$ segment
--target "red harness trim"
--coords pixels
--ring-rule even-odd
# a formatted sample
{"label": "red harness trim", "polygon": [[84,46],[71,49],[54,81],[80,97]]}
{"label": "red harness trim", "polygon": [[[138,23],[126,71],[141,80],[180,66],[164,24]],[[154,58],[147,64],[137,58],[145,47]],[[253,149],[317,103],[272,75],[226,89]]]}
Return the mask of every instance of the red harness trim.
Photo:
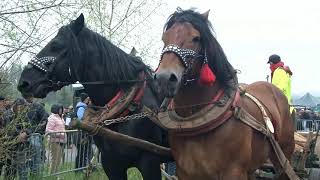
{"label": "red harness trim", "polygon": [[[134,104],[140,105],[140,104],[142,97],[143,97],[147,82],[145,81],[144,80],[143,84],[136,93],[134,98],[131,104],[133,103]],[[116,95],[106,104],[106,107],[109,109],[113,107],[116,103],[120,99],[125,95],[125,92],[123,90],[119,90]],[[127,115],[131,112],[130,111],[128,107],[118,116],[116,117],[122,117]],[[139,75],[139,79],[145,79],[146,74],[142,71]]]}
{"label": "red harness trim", "polygon": [[125,91],[121,90],[119,91],[118,91],[116,95],[106,104],[106,107],[110,109],[124,94],[124,92]]}
{"label": "red harness trim", "polygon": [[217,101],[222,97],[224,93],[224,89],[220,89],[217,93],[216,96],[214,96],[210,102],[211,103],[213,103]]}
{"label": "red harness trim", "polygon": [[[218,91],[214,97],[210,100],[207,106],[209,106],[215,102],[216,102],[222,97],[224,93],[224,89],[222,89],[218,90]],[[169,105],[170,110],[171,109],[174,109],[175,106],[174,105],[173,99],[172,99]]]}
{"label": "red harness trim", "polygon": [[[134,104],[139,105],[140,105],[141,100],[144,94],[145,89],[146,85],[146,81],[145,80],[143,85],[136,94],[135,97],[133,101]],[[122,117],[127,115],[131,112],[130,111],[128,108],[122,112],[119,116],[120,117]]]}

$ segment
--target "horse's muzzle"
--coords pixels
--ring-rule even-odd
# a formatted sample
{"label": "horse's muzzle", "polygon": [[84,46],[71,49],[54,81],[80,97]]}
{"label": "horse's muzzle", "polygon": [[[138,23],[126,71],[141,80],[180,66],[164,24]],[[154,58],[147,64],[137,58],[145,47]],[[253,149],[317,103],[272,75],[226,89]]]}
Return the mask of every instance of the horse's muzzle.
{"label": "horse's muzzle", "polygon": [[162,94],[163,94],[167,97],[174,97],[177,91],[180,82],[175,74],[170,72],[156,72],[154,76],[154,78],[158,83],[160,87],[159,87]]}

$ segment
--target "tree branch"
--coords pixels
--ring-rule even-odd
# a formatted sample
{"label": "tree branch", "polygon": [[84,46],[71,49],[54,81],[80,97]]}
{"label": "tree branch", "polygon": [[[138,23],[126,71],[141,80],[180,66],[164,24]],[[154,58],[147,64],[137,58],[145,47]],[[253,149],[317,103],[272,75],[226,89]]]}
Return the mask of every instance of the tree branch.
{"label": "tree branch", "polygon": [[140,21],[133,26],[130,30],[126,32],[122,39],[118,42],[118,44],[119,46],[122,42],[129,34],[130,33],[136,28],[149,17],[154,13],[157,8],[161,6],[161,4],[159,5],[152,10],[151,12]]}
{"label": "tree branch", "polygon": [[133,1],[134,0],[131,0],[131,1],[128,7],[124,17],[117,23],[119,24],[117,24],[112,28],[110,32],[111,32],[111,36],[122,26],[126,19],[127,19],[132,15],[137,12],[138,12],[138,9],[147,1],[142,1],[139,5],[134,8],[135,10],[134,9],[131,13],[130,11],[130,15],[129,12],[130,8]]}
{"label": "tree branch", "polygon": [[111,38],[112,32],[111,34],[112,30],[111,32],[112,28],[112,26],[111,28],[114,13],[114,0],[111,0],[111,11],[110,18],[108,26],[109,32],[109,39],[111,39]]}
{"label": "tree branch", "polygon": [[[29,36],[20,44],[18,48],[21,49],[21,48],[27,41],[31,36],[35,30],[37,25],[37,24],[42,17],[48,10],[49,9],[45,9],[45,11],[40,15],[35,24]],[[12,56],[10,56],[1,64],[0,69],[2,69],[5,64],[18,52],[18,50],[16,51],[15,52],[10,55]]]}
{"label": "tree branch", "polygon": [[62,4],[63,0],[60,2],[60,3],[44,7],[35,9],[22,11],[18,11],[8,12],[0,13],[0,16],[6,15],[19,14],[33,12],[43,10],[48,9],[59,6]]}

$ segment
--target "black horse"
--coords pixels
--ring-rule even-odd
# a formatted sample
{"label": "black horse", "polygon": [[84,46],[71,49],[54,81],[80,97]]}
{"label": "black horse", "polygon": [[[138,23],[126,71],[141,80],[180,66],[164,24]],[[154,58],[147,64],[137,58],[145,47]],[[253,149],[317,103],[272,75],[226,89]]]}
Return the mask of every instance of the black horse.
{"label": "black horse", "polygon": [[[43,98],[51,91],[56,91],[62,88],[64,85],[73,83],[77,81],[82,82],[88,82],[83,84],[94,105],[99,106],[103,106],[115,96],[120,89],[125,91],[135,84],[134,80],[140,79],[138,76],[143,70],[148,77],[151,71],[149,67],[144,64],[141,59],[127,54],[100,35],[85,27],[83,14],[67,25],[60,28],[58,34],[38,53],[34,59],[30,61],[23,71],[18,86],[19,91],[23,94],[32,94],[36,97]],[[131,167],[137,167],[140,171],[145,180],[161,180],[160,163],[167,160],[169,158],[156,155],[143,150],[115,142],[110,142],[98,136],[94,136],[95,142],[101,152],[103,167],[110,180],[122,180],[127,179],[127,169]],[[166,133],[148,119],[144,118],[112,125],[112,129],[118,132],[149,141],[161,145],[168,146],[166,140]],[[162,101],[154,90],[153,81],[148,80],[141,102],[142,104],[151,108],[157,108]],[[114,84],[94,83],[95,82],[114,82]],[[131,113],[137,113],[142,110],[138,110]],[[145,79],[152,79],[150,76]]]}

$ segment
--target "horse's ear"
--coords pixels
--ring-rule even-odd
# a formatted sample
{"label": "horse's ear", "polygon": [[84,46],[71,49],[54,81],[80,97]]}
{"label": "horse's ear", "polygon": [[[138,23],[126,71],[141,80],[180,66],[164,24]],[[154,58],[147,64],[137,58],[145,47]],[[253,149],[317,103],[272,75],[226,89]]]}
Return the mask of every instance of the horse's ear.
{"label": "horse's ear", "polygon": [[210,9],[208,10],[204,13],[200,14],[207,20],[208,20],[208,16],[209,16]]}
{"label": "horse's ear", "polygon": [[80,31],[81,31],[84,26],[84,17],[82,13],[81,13],[79,17],[75,20],[73,22],[71,26],[73,32],[77,35],[78,35]]}
{"label": "horse's ear", "polygon": [[130,53],[131,56],[136,56],[137,52],[138,51],[134,48],[136,47],[133,47]]}

